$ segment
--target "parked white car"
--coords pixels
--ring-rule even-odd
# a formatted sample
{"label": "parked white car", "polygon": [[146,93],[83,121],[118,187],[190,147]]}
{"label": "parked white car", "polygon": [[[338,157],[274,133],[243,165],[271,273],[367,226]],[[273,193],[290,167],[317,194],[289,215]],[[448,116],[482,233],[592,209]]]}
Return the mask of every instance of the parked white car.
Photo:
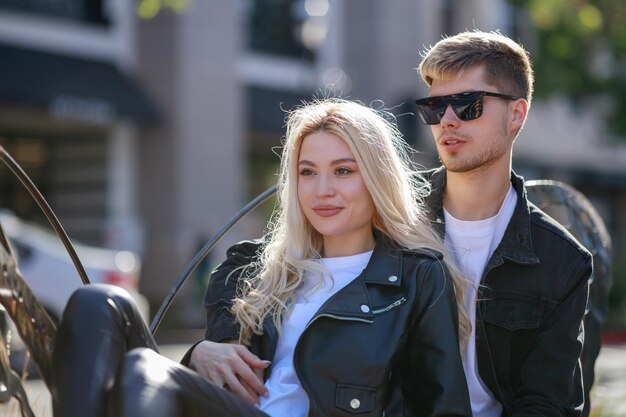
{"label": "parked white car", "polygon": [[[42,305],[49,311],[53,319],[59,319],[71,294],[83,284],[69,256],[60,240],[51,228],[47,228],[22,220],[9,211],[0,209],[0,223],[8,238],[18,262],[19,268],[25,280]],[[141,262],[137,254],[127,251],[120,251],[84,245],[73,241],[74,246],[87,275],[92,283],[106,283],[118,285],[128,290],[138,304],[145,320],[149,319],[149,311],[147,299],[137,292],[139,281]]]}

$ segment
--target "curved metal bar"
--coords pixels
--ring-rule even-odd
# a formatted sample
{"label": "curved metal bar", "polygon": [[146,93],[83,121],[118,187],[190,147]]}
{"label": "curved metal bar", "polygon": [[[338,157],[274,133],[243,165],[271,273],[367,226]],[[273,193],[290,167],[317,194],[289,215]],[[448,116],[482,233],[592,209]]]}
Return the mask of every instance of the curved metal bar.
{"label": "curved metal bar", "polygon": [[206,257],[218,241],[222,238],[224,234],[240,221],[246,215],[273,195],[277,189],[277,185],[274,185],[259,195],[245,206],[228,221],[205,245],[195,256],[187,266],[185,270],[176,283],[169,292],[161,305],[150,326],[150,331],[154,336],[165,314],[179,291],[187,280],[199,265]]}
{"label": "curved metal bar", "polygon": [[43,196],[28,176],[20,166],[2,146],[0,146],[0,158],[16,176],[25,187],[41,209],[61,240],[78,272],[83,284],[90,284],[90,281],[78,256],[70,240],[53,211]]}

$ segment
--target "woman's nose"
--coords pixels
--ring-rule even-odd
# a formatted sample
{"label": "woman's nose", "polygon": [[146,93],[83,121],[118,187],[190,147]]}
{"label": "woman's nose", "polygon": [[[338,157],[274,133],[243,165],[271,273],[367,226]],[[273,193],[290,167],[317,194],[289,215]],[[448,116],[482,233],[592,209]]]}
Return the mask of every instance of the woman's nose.
{"label": "woman's nose", "polygon": [[333,178],[328,175],[320,175],[317,188],[317,192],[319,196],[330,196],[335,195]]}

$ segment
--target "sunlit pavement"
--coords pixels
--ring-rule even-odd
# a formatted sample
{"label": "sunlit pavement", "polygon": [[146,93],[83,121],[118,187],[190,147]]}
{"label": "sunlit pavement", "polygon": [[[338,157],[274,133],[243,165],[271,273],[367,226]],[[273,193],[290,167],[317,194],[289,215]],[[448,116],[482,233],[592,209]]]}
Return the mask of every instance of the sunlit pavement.
{"label": "sunlit pavement", "polygon": [[601,350],[596,366],[596,380],[592,393],[592,415],[598,417],[611,417],[626,416],[626,344],[619,345],[604,345]]}
{"label": "sunlit pavement", "polygon": [[[592,393],[592,412],[594,417],[611,417],[626,416],[626,344],[621,345],[605,345],[602,349],[596,367],[597,380]],[[25,385],[33,411],[37,417],[52,417],[50,396],[44,384],[39,380],[28,380]],[[191,344],[168,344],[161,346],[161,353],[173,360],[179,361]],[[20,417],[19,407],[13,399],[9,404],[0,405],[0,417]]]}

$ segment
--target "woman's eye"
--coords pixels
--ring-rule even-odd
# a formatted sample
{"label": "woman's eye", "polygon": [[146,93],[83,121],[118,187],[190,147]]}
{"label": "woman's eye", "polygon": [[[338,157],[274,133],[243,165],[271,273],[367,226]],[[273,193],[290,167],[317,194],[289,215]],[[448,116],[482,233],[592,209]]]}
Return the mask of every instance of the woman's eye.
{"label": "woman's eye", "polygon": [[300,175],[303,176],[309,176],[314,174],[314,173],[311,169],[305,168],[300,170]]}
{"label": "woman's eye", "polygon": [[353,172],[351,169],[343,167],[340,167],[335,170],[335,172],[336,174],[341,175],[347,175]]}

